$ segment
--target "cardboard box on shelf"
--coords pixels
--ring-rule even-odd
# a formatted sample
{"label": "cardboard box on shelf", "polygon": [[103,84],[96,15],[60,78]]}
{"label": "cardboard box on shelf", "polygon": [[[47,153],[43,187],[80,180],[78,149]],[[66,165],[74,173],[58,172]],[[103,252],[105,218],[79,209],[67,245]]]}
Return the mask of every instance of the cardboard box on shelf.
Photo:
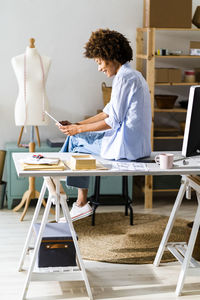
{"label": "cardboard box on shelf", "polygon": [[169,0],[165,1],[157,0],[144,0],[143,17],[143,27],[167,28],[191,28],[192,22],[192,0]]}
{"label": "cardboard box on shelf", "polygon": [[168,70],[169,69],[163,68],[156,68],[155,71],[155,82],[159,83],[162,82],[167,82],[169,81]]}
{"label": "cardboard box on shelf", "polygon": [[169,82],[173,82],[180,83],[182,80],[182,73],[181,69],[180,69],[173,68],[169,69]]}
{"label": "cardboard box on shelf", "polygon": [[177,83],[182,81],[182,73],[181,69],[171,68],[156,68],[155,71],[155,82],[159,83],[166,82],[175,82]]}
{"label": "cardboard box on shelf", "polygon": [[200,49],[200,41],[190,41],[190,49]]}

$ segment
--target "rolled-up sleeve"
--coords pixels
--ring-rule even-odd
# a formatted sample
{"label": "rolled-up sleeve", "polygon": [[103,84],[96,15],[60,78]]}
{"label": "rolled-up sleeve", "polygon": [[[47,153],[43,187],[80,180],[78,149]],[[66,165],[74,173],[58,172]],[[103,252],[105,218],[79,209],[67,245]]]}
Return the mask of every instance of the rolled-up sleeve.
{"label": "rolled-up sleeve", "polygon": [[110,116],[103,120],[107,123],[105,124],[109,125],[112,129],[116,130],[121,126],[122,122],[118,121],[117,117],[116,116],[114,111],[111,111],[109,115]]}
{"label": "rolled-up sleeve", "polygon": [[103,109],[103,112],[109,115],[110,102],[108,103],[107,104]]}
{"label": "rolled-up sleeve", "polygon": [[115,129],[119,127],[119,125],[118,127],[115,121],[115,119],[113,115],[113,111],[112,106],[110,101],[104,108],[103,111],[105,113],[109,116],[105,119],[104,120],[108,126],[109,125],[112,129]]}
{"label": "rolled-up sleeve", "polygon": [[121,126],[125,118],[128,108],[130,101],[129,101],[131,97],[130,92],[130,82],[120,78],[114,82],[113,83],[111,98],[110,102],[107,104],[103,110],[109,116],[104,120],[112,129],[117,130]]}

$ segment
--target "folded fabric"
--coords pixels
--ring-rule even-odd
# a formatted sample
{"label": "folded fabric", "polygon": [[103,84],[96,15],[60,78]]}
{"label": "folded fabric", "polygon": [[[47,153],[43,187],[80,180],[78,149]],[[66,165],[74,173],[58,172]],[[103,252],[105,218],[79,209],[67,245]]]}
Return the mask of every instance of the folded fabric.
{"label": "folded fabric", "polygon": [[61,171],[66,169],[66,168],[65,164],[61,161],[60,160],[58,164],[32,164],[22,163],[22,170],[33,170],[37,171],[38,169],[38,171],[47,170],[61,170]]}

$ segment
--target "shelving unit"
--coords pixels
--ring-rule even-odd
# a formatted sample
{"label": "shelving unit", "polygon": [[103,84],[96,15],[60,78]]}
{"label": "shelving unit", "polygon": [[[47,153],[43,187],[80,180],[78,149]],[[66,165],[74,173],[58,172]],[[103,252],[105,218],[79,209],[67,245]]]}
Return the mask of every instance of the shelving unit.
{"label": "shelving unit", "polygon": [[[166,86],[171,87],[186,86],[199,85],[199,82],[186,83],[188,82],[167,82],[161,83],[155,82],[155,70],[157,61],[162,61],[166,62],[169,59],[182,62],[184,67],[184,61],[189,60],[199,59],[200,63],[200,56],[182,55],[163,55],[163,56],[154,54],[156,53],[155,45],[156,35],[158,31],[162,31],[164,35],[166,31],[169,32],[196,32],[200,32],[200,29],[194,28],[137,28],[136,47],[136,69],[142,73],[145,77],[149,86],[150,93],[151,97],[152,119],[151,138],[152,150],[154,150],[154,140],[179,140],[183,139],[183,133],[178,134],[173,136],[171,128],[168,131],[169,134],[166,136],[155,136],[155,119],[159,114],[164,113],[186,113],[187,110],[182,108],[176,107],[172,109],[161,109],[156,107],[154,99],[155,91],[157,87],[161,88]],[[175,189],[159,189],[157,190],[153,189],[153,176],[145,176],[145,186],[144,190],[145,196],[145,208],[152,208],[153,200],[153,191],[164,191],[175,191]],[[174,46],[169,45],[169,49]]]}

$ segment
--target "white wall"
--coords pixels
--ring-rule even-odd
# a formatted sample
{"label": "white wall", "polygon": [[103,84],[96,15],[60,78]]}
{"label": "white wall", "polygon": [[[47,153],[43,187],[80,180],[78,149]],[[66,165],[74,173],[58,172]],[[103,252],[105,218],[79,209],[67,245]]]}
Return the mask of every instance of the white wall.
{"label": "white wall", "polygon": [[[36,40],[36,46],[40,54],[44,54],[52,58],[52,64],[47,83],[47,92],[52,111],[57,119],[68,119],[72,121],[77,121],[84,118],[85,115],[90,115],[95,114],[97,109],[101,109],[103,105],[101,90],[101,84],[104,80],[107,84],[111,84],[111,80],[106,78],[104,74],[97,72],[97,67],[94,61],[83,57],[83,46],[90,36],[91,32],[99,28],[109,28],[122,32],[132,42],[132,46],[135,54],[135,46],[136,28],[142,26],[143,0],[25,0],[0,0],[0,30],[1,34],[0,63],[0,111],[1,115],[0,122],[1,133],[0,148],[3,148],[6,142],[17,140],[20,128],[15,126],[14,119],[14,108],[18,90],[17,82],[10,63],[11,57],[24,53],[25,49],[29,42],[29,38],[34,37]],[[44,140],[48,137],[62,136],[52,122],[49,127],[41,127],[40,130],[41,139]],[[199,0],[193,0],[193,10],[199,4]],[[29,140],[29,134],[23,134],[24,139]],[[132,64],[135,66],[135,58]]]}
{"label": "white wall", "polygon": [[[24,53],[30,37],[36,38],[36,46],[40,54],[44,54],[52,58],[52,63],[47,83],[47,92],[52,111],[57,119],[68,119],[72,121],[77,121],[81,119],[86,115],[96,114],[97,109],[101,109],[103,104],[101,90],[101,82],[106,81],[107,85],[111,83],[105,76],[97,71],[96,63],[92,60],[87,59],[83,57],[83,46],[87,41],[92,31],[101,28],[109,28],[119,31],[124,34],[132,41],[133,48],[135,48],[135,28],[142,25],[142,0],[136,0],[36,0],[0,0],[0,22],[1,38],[0,73],[1,82],[0,87],[0,109],[1,115],[0,122],[1,134],[0,147],[4,146],[5,142],[17,140],[20,128],[15,126],[14,119],[14,108],[18,90],[17,82],[9,60],[14,56]],[[40,133],[43,140],[50,136],[61,135],[53,123],[48,127],[40,127]],[[28,133],[22,137],[29,139]]]}

